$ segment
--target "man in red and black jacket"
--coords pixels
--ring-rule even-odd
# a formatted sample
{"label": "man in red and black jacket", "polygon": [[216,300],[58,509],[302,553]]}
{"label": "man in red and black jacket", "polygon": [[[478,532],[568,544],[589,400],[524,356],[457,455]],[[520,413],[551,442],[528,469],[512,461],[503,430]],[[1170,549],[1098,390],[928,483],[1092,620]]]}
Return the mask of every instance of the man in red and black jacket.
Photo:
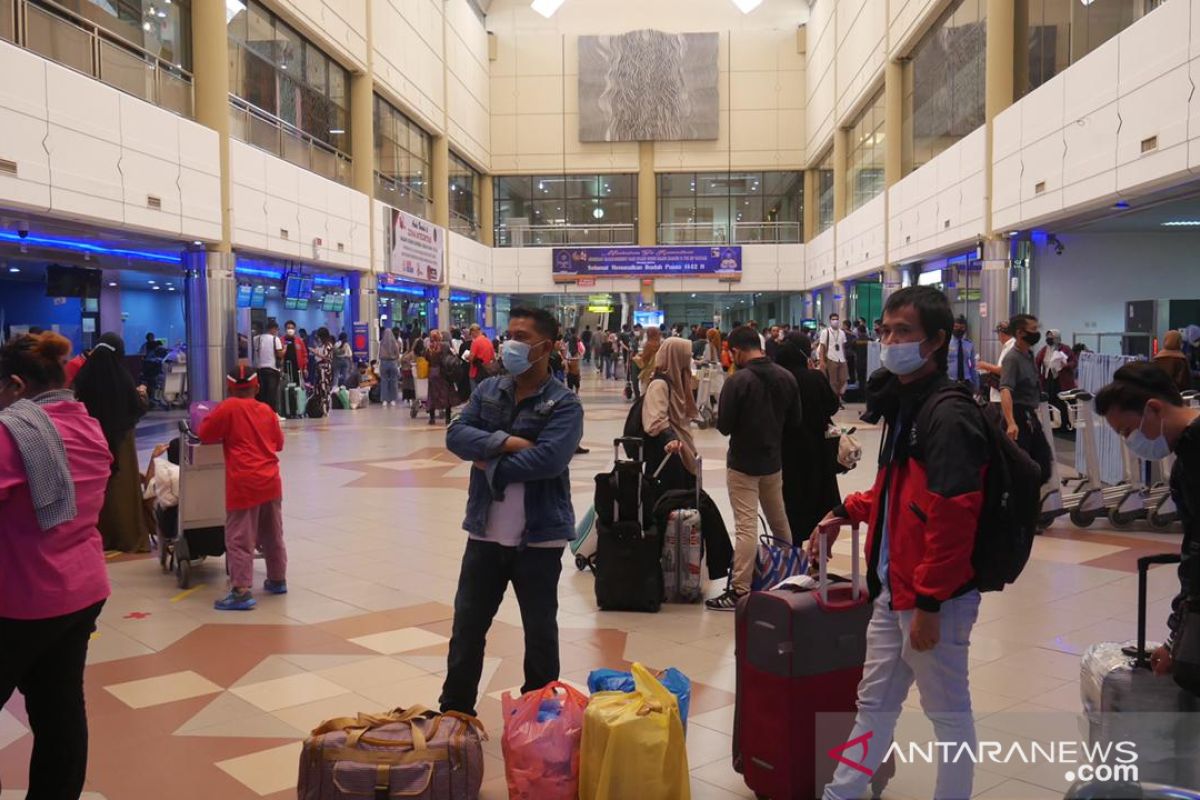
{"label": "man in red and black jacket", "polygon": [[[848,740],[871,733],[862,763],[870,771],[878,767],[892,739],[897,717],[913,683],[917,683],[923,710],[932,722],[939,742],[962,743],[973,749],[976,742],[968,680],[968,640],[978,614],[980,595],[973,583],[972,554],[981,511],[989,450],[985,419],[969,398],[939,402],[923,415],[922,408],[940,389],[953,385],[947,374],[947,356],[954,318],[944,294],[930,287],[911,287],[892,294],[885,306],[881,334],[883,369],[873,375],[867,386],[868,418],[886,420],[878,473],[872,489],[851,495],[818,526],[832,540],[841,525],[867,523],[868,585],[874,604],[867,636],[866,662],[859,689],[855,727]],[[968,757],[939,764],[935,798],[966,798],[972,795],[973,765]],[[848,800],[863,795],[871,776],[843,764],[825,790],[825,800]]]}

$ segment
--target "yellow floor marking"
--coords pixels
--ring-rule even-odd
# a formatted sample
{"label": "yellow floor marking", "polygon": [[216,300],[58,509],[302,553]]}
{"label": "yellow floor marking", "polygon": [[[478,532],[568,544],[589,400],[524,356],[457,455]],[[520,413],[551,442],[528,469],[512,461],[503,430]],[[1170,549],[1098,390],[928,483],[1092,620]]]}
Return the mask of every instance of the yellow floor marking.
{"label": "yellow floor marking", "polygon": [[202,588],[203,588],[204,584],[200,584],[184,591],[171,598],[170,602],[175,603],[187,597]]}

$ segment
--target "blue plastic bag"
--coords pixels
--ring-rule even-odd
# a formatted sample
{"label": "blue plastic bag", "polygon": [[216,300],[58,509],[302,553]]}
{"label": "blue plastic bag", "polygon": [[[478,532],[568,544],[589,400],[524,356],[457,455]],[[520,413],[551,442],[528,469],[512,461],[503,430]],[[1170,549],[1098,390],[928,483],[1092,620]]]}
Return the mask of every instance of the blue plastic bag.
{"label": "blue plastic bag", "polygon": [[[589,693],[594,694],[601,691],[610,691],[631,692],[635,691],[635,683],[631,672],[603,668],[591,671],[588,678]],[[675,668],[668,668],[657,675],[658,680],[677,698],[681,718],[686,732],[691,693],[691,683],[689,678]]]}

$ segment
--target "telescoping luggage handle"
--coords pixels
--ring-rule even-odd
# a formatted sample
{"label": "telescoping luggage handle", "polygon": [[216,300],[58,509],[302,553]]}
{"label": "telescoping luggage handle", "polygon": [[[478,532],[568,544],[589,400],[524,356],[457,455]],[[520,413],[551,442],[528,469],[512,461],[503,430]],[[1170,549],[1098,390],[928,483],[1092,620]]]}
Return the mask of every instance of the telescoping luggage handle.
{"label": "telescoping luggage handle", "polygon": [[[644,459],[644,440],[639,437],[619,437],[614,439],[614,465],[622,461],[620,454],[621,445],[628,444],[636,445],[637,456],[636,461],[641,463]],[[639,476],[636,489],[637,501],[637,513],[639,528],[641,525],[643,514],[642,482]],[[619,508],[620,504],[619,492],[614,492],[613,511],[613,519],[616,520],[620,518]],[[641,533],[643,539],[646,535],[644,528]]]}
{"label": "telescoping luggage handle", "polygon": [[1151,565],[1178,564],[1181,560],[1181,555],[1176,552],[1140,557],[1137,562],[1138,576],[1138,607],[1137,640],[1135,649],[1127,647],[1122,650],[1125,655],[1134,658],[1134,668],[1150,668],[1150,654],[1146,648],[1147,606],[1148,582],[1148,571]]}
{"label": "telescoping luggage handle", "polygon": [[[827,573],[828,561],[827,543],[826,534],[818,528],[815,534],[818,538],[818,579],[819,583],[818,594],[821,606],[829,606]],[[852,583],[851,592],[854,603],[859,602],[861,593],[860,580],[861,567],[860,542],[860,526],[853,523],[851,527],[852,547]]]}
{"label": "telescoping luggage handle", "polygon": [[[702,481],[703,458],[697,451],[690,451],[696,463],[696,478],[695,482],[696,490],[695,494],[696,498],[696,510],[701,511]],[[656,480],[671,458],[675,453],[668,452],[664,457],[655,471],[652,476]],[[685,443],[683,446],[688,447]]]}

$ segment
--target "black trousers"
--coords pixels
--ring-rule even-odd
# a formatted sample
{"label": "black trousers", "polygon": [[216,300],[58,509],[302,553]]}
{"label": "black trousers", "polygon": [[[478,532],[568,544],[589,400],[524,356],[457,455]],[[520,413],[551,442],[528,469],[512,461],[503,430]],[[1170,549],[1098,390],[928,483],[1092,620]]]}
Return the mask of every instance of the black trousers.
{"label": "black trousers", "polygon": [[266,404],[277,412],[280,407],[280,371],[267,368],[258,368],[257,373],[259,384],[258,400]]}
{"label": "black trousers", "polygon": [[1017,444],[1023,450],[1042,468],[1043,482],[1048,479],[1051,473],[1053,454],[1046,439],[1037,408],[1029,406],[1014,405],[1013,412],[1018,428]]}
{"label": "black trousers", "polygon": [[22,693],[34,740],[29,772],[28,800],[77,800],[83,789],[87,770],[88,736],[83,680],[88,643],[103,605],[102,602],[68,615],[38,620],[19,620],[0,618],[0,707],[5,705],[15,689]]}
{"label": "black trousers", "polygon": [[441,711],[457,711],[474,715],[484,660],[486,636],[510,582],[515,590],[521,614],[525,644],[523,693],[540,688],[558,679],[560,666],[557,618],[557,587],[561,571],[563,548],[507,547],[491,542],[468,540],[463,559],[455,601],[455,611],[448,658],[448,670],[440,700]]}

